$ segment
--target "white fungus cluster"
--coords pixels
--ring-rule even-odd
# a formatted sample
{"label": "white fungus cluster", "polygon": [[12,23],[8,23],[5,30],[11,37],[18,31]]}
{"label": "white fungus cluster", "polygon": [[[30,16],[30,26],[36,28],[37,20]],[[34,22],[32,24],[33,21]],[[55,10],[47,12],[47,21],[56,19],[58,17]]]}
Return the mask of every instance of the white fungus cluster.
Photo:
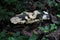
{"label": "white fungus cluster", "polygon": [[13,17],[10,19],[11,23],[15,24],[20,23],[24,24],[25,23],[31,23],[39,21],[39,19],[34,19],[38,16],[36,15],[42,14],[38,11],[36,10],[33,12],[22,12],[22,13],[17,15],[14,17]]}
{"label": "white fungus cluster", "polygon": [[[26,24],[31,23],[38,22],[39,20],[40,19],[36,19],[38,15],[42,15],[41,14],[38,10],[33,11],[35,12],[27,12],[25,11],[20,14],[19,14],[14,17],[13,17],[10,19],[11,23],[15,24],[22,23],[20,24],[28,23]],[[44,11],[43,10],[44,15],[43,13],[42,19],[45,20],[49,20],[50,19],[49,16],[48,12]]]}

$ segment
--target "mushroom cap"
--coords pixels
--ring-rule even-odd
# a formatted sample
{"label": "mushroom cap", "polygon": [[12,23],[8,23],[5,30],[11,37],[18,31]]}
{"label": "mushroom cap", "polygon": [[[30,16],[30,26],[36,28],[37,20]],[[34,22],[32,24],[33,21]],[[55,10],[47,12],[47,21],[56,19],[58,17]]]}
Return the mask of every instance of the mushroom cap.
{"label": "mushroom cap", "polygon": [[43,10],[44,14],[50,14],[48,12],[44,11]]}

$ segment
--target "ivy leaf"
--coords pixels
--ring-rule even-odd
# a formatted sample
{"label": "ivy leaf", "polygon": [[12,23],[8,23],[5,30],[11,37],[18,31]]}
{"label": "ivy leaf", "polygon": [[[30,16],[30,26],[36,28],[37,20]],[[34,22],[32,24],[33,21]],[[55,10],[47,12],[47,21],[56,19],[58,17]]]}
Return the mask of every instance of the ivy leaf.
{"label": "ivy leaf", "polygon": [[56,16],[60,18],[60,14],[56,14],[58,15]]}
{"label": "ivy leaf", "polygon": [[38,27],[38,29],[45,32],[45,33],[48,32],[49,32],[49,27],[47,26],[43,27]]}
{"label": "ivy leaf", "polygon": [[49,29],[52,30],[57,29],[57,26],[54,24],[50,24],[51,28]]}
{"label": "ivy leaf", "polygon": [[49,30],[48,26],[45,26],[44,31],[45,32],[49,32]]}
{"label": "ivy leaf", "polygon": [[11,37],[9,37],[8,40],[15,40],[15,38]]}
{"label": "ivy leaf", "polygon": [[35,34],[34,34],[28,39],[31,40],[36,40],[38,36]]}
{"label": "ivy leaf", "polygon": [[39,30],[44,30],[44,28],[42,27],[38,27]]}

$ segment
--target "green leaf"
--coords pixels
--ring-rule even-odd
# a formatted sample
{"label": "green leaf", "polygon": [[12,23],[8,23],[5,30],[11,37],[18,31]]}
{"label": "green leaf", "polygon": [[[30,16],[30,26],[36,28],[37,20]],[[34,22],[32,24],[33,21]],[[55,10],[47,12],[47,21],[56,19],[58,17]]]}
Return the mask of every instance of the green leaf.
{"label": "green leaf", "polygon": [[48,40],[48,39],[44,37],[40,40]]}
{"label": "green leaf", "polygon": [[28,39],[31,40],[36,40],[38,36],[35,34],[34,34]]}
{"label": "green leaf", "polygon": [[60,14],[57,14],[57,17],[60,17]]}
{"label": "green leaf", "polygon": [[46,26],[45,25],[44,32],[49,32],[49,28],[50,27]]}
{"label": "green leaf", "polygon": [[6,37],[6,33],[5,32],[1,32],[0,35],[0,37]]}
{"label": "green leaf", "polygon": [[49,32],[49,27],[47,26],[43,27],[38,27],[38,29],[44,31],[45,32]]}
{"label": "green leaf", "polygon": [[58,29],[56,28],[58,27],[54,24],[50,24],[50,28],[51,26],[50,30]]}
{"label": "green leaf", "polygon": [[42,27],[38,27],[39,30],[44,30],[44,28]]}
{"label": "green leaf", "polygon": [[11,34],[15,37],[20,36],[20,32],[16,32],[16,33]]}
{"label": "green leaf", "polygon": [[24,36],[20,36],[16,39],[19,40],[24,40]]}
{"label": "green leaf", "polygon": [[8,37],[8,40],[14,40],[16,39],[12,37]]}

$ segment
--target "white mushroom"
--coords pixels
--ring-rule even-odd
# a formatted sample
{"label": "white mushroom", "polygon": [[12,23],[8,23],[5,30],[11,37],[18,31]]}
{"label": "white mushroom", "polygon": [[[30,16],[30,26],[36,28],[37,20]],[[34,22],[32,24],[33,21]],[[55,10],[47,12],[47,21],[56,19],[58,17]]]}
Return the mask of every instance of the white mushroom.
{"label": "white mushroom", "polygon": [[36,9],[33,13],[29,12],[29,14],[28,14],[31,19],[35,19],[36,18],[38,14],[42,14],[38,11]]}
{"label": "white mushroom", "polygon": [[42,19],[45,20],[47,19],[47,15],[43,15]]}
{"label": "white mushroom", "polygon": [[13,17],[10,19],[11,23],[16,24],[19,22],[20,22],[21,19],[18,17]]}
{"label": "white mushroom", "polygon": [[48,12],[44,11],[43,10],[44,14],[50,14]]}
{"label": "white mushroom", "polygon": [[50,19],[49,14],[48,12],[44,11],[43,10],[44,14],[42,17],[43,20],[49,20]]}

